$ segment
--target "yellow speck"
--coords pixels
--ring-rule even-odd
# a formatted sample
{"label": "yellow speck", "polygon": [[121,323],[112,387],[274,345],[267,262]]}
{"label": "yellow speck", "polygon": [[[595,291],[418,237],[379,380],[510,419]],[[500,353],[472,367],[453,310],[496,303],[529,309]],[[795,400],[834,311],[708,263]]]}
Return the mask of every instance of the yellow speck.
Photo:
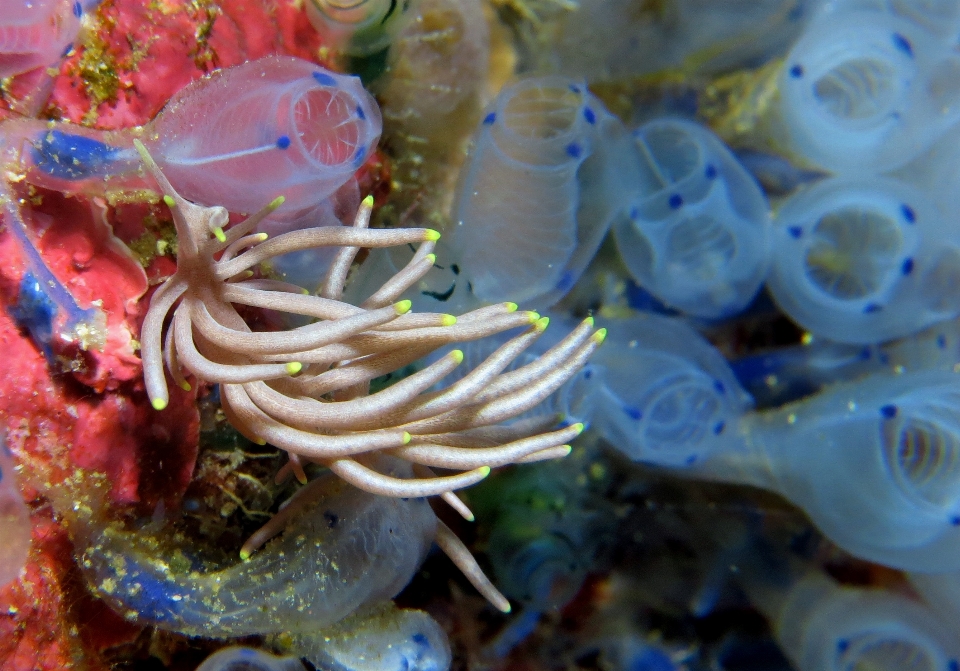
{"label": "yellow speck", "polygon": [[562,458],[568,456],[572,451],[572,447],[569,445],[563,445],[565,446],[560,446],[565,449],[564,450],[564,454],[559,458]]}
{"label": "yellow speck", "polygon": [[169,207],[172,208],[176,206],[176,202],[174,198],[168,195],[164,195],[163,198],[164,203]]}
{"label": "yellow speck", "polygon": [[412,437],[410,433],[408,432],[404,432],[403,437],[403,443],[404,445],[408,444],[412,441]]}
{"label": "yellow speck", "polygon": [[441,326],[451,326],[457,324],[457,318],[453,315],[446,314],[441,316]]}
{"label": "yellow speck", "polygon": [[578,423],[573,425],[570,427],[576,430],[577,434],[578,435],[583,432],[583,431],[585,427],[583,423]]}
{"label": "yellow speck", "polygon": [[294,375],[298,373],[302,370],[302,363],[298,362],[290,362],[285,365],[286,370],[290,375]]}
{"label": "yellow speck", "polygon": [[517,304],[512,302],[508,302],[503,304],[507,313],[511,313],[515,312],[518,308]]}
{"label": "yellow speck", "polygon": [[361,203],[362,207],[372,208],[374,203],[374,198],[371,193],[365,197]]}
{"label": "yellow speck", "polygon": [[154,409],[158,411],[164,410],[168,406],[168,401],[164,399],[160,398],[154,398],[151,403]]}
{"label": "yellow speck", "polygon": [[542,317],[537,320],[534,324],[535,329],[541,332],[545,331],[548,326],[550,321],[550,317]]}
{"label": "yellow speck", "polygon": [[250,557],[250,552],[246,550],[241,550],[240,553],[240,557],[242,561],[247,561]]}
{"label": "yellow speck", "polygon": [[797,418],[796,414],[792,413],[790,413],[787,418],[787,423],[791,425],[795,424],[797,420]]}
{"label": "yellow speck", "polygon": [[607,335],[607,328],[601,328],[593,334],[592,338],[597,344],[601,344],[605,339]]}
{"label": "yellow speck", "polygon": [[285,196],[281,195],[274,199],[268,206],[269,209],[274,210],[281,206],[285,201]]}
{"label": "yellow speck", "polygon": [[463,351],[458,349],[450,352],[449,357],[455,361],[455,363],[459,365],[463,361],[464,357]]}
{"label": "yellow speck", "polygon": [[405,314],[410,311],[413,303],[409,300],[403,300],[394,304],[394,308],[396,312],[396,314],[401,315]]}
{"label": "yellow speck", "polygon": [[188,392],[192,390],[192,387],[188,382],[184,381],[179,385],[184,391]]}
{"label": "yellow speck", "polygon": [[813,340],[813,336],[810,332],[806,332],[802,334],[800,341],[802,345],[810,345]]}
{"label": "yellow speck", "polygon": [[431,229],[426,229],[424,234],[425,240],[430,241],[436,241],[440,239],[441,235],[438,231]]}
{"label": "yellow speck", "polygon": [[483,466],[478,469],[478,471],[484,478],[490,475],[491,469],[489,466]]}
{"label": "yellow speck", "polygon": [[431,254],[426,255],[426,257],[425,257],[431,264],[432,265],[436,263],[436,254],[431,253]]}
{"label": "yellow speck", "polygon": [[584,323],[591,327],[594,325],[595,321],[593,316],[588,316],[588,317],[584,319]]}
{"label": "yellow speck", "polygon": [[534,323],[538,321],[541,317],[537,312],[533,311],[529,311],[526,313],[528,320],[529,318],[530,323]]}
{"label": "yellow speck", "polygon": [[216,227],[213,231],[214,235],[219,242],[226,242],[226,237],[224,232],[221,227]]}
{"label": "yellow speck", "polygon": [[269,238],[269,234],[265,233],[261,233],[257,235],[257,238],[261,243]]}

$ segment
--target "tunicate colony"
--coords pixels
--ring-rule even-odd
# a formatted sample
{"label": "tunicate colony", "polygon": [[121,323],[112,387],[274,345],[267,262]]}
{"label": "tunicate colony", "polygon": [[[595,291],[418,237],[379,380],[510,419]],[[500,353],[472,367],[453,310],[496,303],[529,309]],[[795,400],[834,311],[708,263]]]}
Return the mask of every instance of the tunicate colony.
{"label": "tunicate colony", "polygon": [[[906,572],[926,602],[889,591],[846,587],[791,557],[770,563],[746,560],[738,582],[768,619],[785,654],[802,671],[861,668],[957,670],[960,648],[948,625],[960,611],[960,384],[957,377],[960,247],[955,211],[960,175],[954,141],[960,116],[960,3],[904,0],[836,0],[818,5],[799,3],[793,42],[776,73],[777,98],[747,142],[782,158],[806,174],[773,204],[735,151],[703,123],[674,114],[626,124],[588,90],[597,73],[578,65],[559,37],[548,76],[526,75],[505,85],[481,113],[458,180],[436,267],[411,299],[418,309],[466,309],[506,299],[550,310],[558,323],[577,310],[576,288],[610,235],[622,278],[661,310],[609,320],[609,342],[541,411],[581,422],[625,458],[680,476],[770,489],[803,510],[826,537],[855,557]],[[321,515],[304,515],[251,561],[213,573],[172,571],[156,549],[164,530],[137,534],[73,513],[83,568],[108,603],[156,626],[191,635],[235,636],[289,632],[301,637],[293,647],[323,669],[445,669],[451,660],[444,632],[423,612],[398,610],[387,602],[411,579],[429,549],[435,519],[423,501],[383,499],[332,484]],[[142,130],[107,132],[27,118],[0,124],[2,161],[22,172],[29,183],[67,193],[95,195],[145,186],[132,140],[141,139],[185,198],[251,213],[281,192],[288,199],[271,225],[290,228],[320,217],[337,226],[334,198],[357,199],[351,178],[381,137],[381,109],[358,80],[291,57],[268,57],[189,84]],[[603,511],[572,494],[563,514],[529,513],[505,500],[477,508],[492,518],[489,555],[503,589],[526,608],[525,632],[541,611],[565,604],[582,584],[584,569],[574,561],[599,556]],[[80,307],[47,268],[31,241],[30,228],[1,182],[5,226],[18,240],[28,264],[17,308],[20,321],[47,355],[54,337],[97,337],[97,306]],[[18,10],[0,18],[0,77],[52,63],[72,40],[84,8],[52,2],[5,3]],[[343,54],[363,58],[412,33],[418,4],[306,2],[311,23]],[[779,309],[809,335],[804,344],[730,361],[703,336],[752,308],[764,286]],[[10,455],[0,448],[0,529],[0,584],[14,579],[26,558],[30,532]],[[235,647],[212,656],[201,669],[297,669],[301,663]],[[412,123],[431,126],[430,114],[454,110],[467,93],[449,84],[444,95],[398,97],[418,110]],[[521,491],[568,491],[561,476],[554,481],[513,485]],[[402,263],[376,252],[367,261],[375,282],[377,267]],[[583,2],[584,32],[603,5]],[[35,39],[55,15],[56,39]],[[389,645],[391,653],[373,664],[366,652]],[[464,0],[462,13],[481,22],[480,8]],[[408,42],[408,67],[415,72],[419,52]],[[707,38],[695,32],[686,36],[691,52]],[[679,2],[680,14],[696,11],[697,2]],[[664,50],[662,67],[683,56]],[[741,3],[716,2],[734,16]],[[543,534],[523,537],[521,521]]]}

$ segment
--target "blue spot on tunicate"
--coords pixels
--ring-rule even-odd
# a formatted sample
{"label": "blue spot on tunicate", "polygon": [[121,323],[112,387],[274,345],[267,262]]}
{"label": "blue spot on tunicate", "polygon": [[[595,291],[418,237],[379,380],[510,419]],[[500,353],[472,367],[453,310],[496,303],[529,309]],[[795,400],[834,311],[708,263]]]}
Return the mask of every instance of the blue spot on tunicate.
{"label": "blue spot on tunicate", "polygon": [[845,639],[840,639],[837,644],[837,648],[839,652],[843,652],[847,650],[849,646],[849,641]]}
{"label": "blue spot on tunicate", "polygon": [[357,106],[356,111],[358,118],[362,120],[365,120],[366,118],[365,114],[362,108],[363,107]]}
{"label": "blue spot on tunicate", "polygon": [[291,142],[289,137],[285,135],[278,137],[276,142],[276,146],[280,149],[284,150],[289,148]]}
{"label": "blue spot on tunicate", "polygon": [[591,108],[585,107],[583,112],[583,116],[588,123],[592,125],[596,123],[596,118],[595,114]]}
{"label": "blue spot on tunicate", "polygon": [[588,380],[592,378],[593,370],[588,368],[584,370],[584,379]]}
{"label": "blue spot on tunicate", "polygon": [[415,644],[423,646],[428,646],[429,644],[427,637],[422,633],[416,633],[410,638]]}
{"label": "blue spot on tunicate", "polygon": [[914,266],[914,262],[912,258],[907,258],[902,262],[901,270],[903,275],[909,275],[913,270]]}
{"label": "blue spot on tunicate", "polygon": [[792,226],[787,229],[789,234],[794,238],[797,239],[801,238],[803,234],[803,229],[799,226]]}
{"label": "blue spot on tunicate", "polygon": [[711,164],[708,164],[705,169],[705,175],[707,179],[715,179],[717,176],[717,170],[715,166]]}
{"label": "blue spot on tunicate", "polygon": [[320,84],[324,86],[336,86],[336,80],[329,74],[322,72],[318,71],[313,73],[314,79]]}
{"label": "blue spot on tunicate", "polygon": [[76,1],[73,6],[73,12],[76,18],[81,18],[83,11],[81,3],[78,1]]}
{"label": "blue spot on tunicate", "polygon": [[882,310],[882,306],[878,304],[874,303],[870,303],[863,309],[864,313],[869,314],[878,312]]}
{"label": "blue spot on tunicate", "polygon": [[912,58],[914,54],[913,52],[912,45],[908,39],[899,33],[894,33],[892,37],[894,46],[905,53]]}
{"label": "blue spot on tunicate", "polygon": [[3,478],[3,472],[1,468],[0,470],[0,482],[2,482]]}
{"label": "blue spot on tunicate", "polygon": [[575,274],[571,271],[566,271],[561,278],[556,286],[557,291],[565,292],[569,290],[573,285],[575,281]]}
{"label": "blue spot on tunicate", "polygon": [[570,84],[572,85],[569,85],[569,90],[573,92],[578,94],[581,93],[581,89],[578,86]]}
{"label": "blue spot on tunicate", "polygon": [[796,64],[790,68],[790,76],[798,79],[803,77],[804,71],[802,65]]}
{"label": "blue spot on tunicate", "polygon": [[42,349],[47,359],[51,360],[52,354],[50,347],[53,337],[53,323],[58,310],[56,303],[45,292],[43,286],[29,270],[22,277],[19,289],[17,304],[11,311],[12,315],[20,327],[27,330],[36,344]]}
{"label": "blue spot on tunicate", "polygon": [[939,348],[942,349],[946,348],[947,343],[945,336],[941,334],[937,336],[936,343]]}
{"label": "blue spot on tunicate", "polygon": [[881,415],[886,419],[892,419],[896,416],[898,411],[897,406],[892,404],[881,406],[880,411]]}
{"label": "blue spot on tunicate", "polygon": [[65,58],[70,55],[73,50],[73,44],[70,44],[65,47],[61,55],[61,58]]}
{"label": "blue spot on tunicate", "polygon": [[579,158],[582,152],[581,146],[575,143],[572,143],[566,147],[566,152],[570,157],[575,158]]}
{"label": "blue spot on tunicate", "polygon": [[859,358],[864,361],[871,359],[871,351],[869,347],[864,347],[859,354]]}
{"label": "blue spot on tunicate", "polygon": [[954,659],[953,659],[948,662],[948,667],[949,671],[960,671],[960,662]]}
{"label": "blue spot on tunicate", "polygon": [[722,381],[718,380],[714,380],[714,387],[719,394],[725,394],[725,386]]}
{"label": "blue spot on tunicate", "polygon": [[916,215],[914,210],[910,206],[906,204],[901,204],[901,212],[906,221],[913,224],[916,220]]}
{"label": "blue spot on tunicate", "polygon": [[362,164],[365,158],[366,154],[366,147],[359,147],[354,157],[354,163],[357,167]]}
{"label": "blue spot on tunicate", "polygon": [[639,215],[639,211],[637,207],[633,206],[630,210],[629,212],[629,216],[631,220],[635,220],[637,219]]}
{"label": "blue spot on tunicate", "polygon": [[951,517],[950,523],[954,526],[960,526],[960,517]]}
{"label": "blue spot on tunicate", "polygon": [[495,122],[496,118],[496,113],[492,112],[487,114],[483,120],[483,124],[487,125],[491,125]]}
{"label": "blue spot on tunicate", "polygon": [[668,202],[670,208],[675,209],[679,209],[683,204],[683,198],[678,194],[673,194],[669,197]]}
{"label": "blue spot on tunicate", "polygon": [[882,352],[880,352],[879,356],[879,360],[882,365],[887,365],[889,362],[889,357],[886,353]]}
{"label": "blue spot on tunicate", "polygon": [[118,150],[94,139],[62,132],[57,129],[42,133],[40,142],[31,146],[32,159],[37,168],[49,175],[62,179],[77,180],[107,174],[105,168],[115,159]]}
{"label": "blue spot on tunicate", "polygon": [[689,465],[693,465],[696,461],[697,460],[697,456],[695,455],[691,455],[685,460],[685,464],[689,466]]}
{"label": "blue spot on tunicate", "polygon": [[624,406],[623,409],[624,413],[633,420],[638,421],[642,418],[643,414],[641,410],[634,406]]}
{"label": "blue spot on tunicate", "polygon": [[720,420],[714,427],[712,432],[716,435],[720,435],[724,431],[725,427],[725,422]]}
{"label": "blue spot on tunicate", "polygon": [[803,17],[804,13],[804,8],[802,2],[798,2],[790,11],[787,17],[789,21],[796,21]]}

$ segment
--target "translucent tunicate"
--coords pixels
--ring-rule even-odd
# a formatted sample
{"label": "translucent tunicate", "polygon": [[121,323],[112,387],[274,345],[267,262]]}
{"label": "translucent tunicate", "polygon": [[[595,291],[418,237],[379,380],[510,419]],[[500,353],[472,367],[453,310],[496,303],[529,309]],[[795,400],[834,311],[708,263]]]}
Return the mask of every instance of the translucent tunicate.
{"label": "translucent tunicate", "polygon": [[780,308],[797,323],[817,335],[839,342],[870,344],[905,336],[929,325],[955,316],[960,310],[960,301],[955,290],[960,277],[960,239],[949,230],[940,211],[924,194],[900,182],[885,178],[862,180],[837,178],[826,180],[788,200],[779,211],[775,225],[773,263],[767,286]]}
{"label": "translucent tunicate", "polygon": [[291,657],[279,657],[251,648],[236,646],[222,649],[210,656],[195,671],[304,671],[305,667],[298,659]]}
{"label": "translucent tunicate", "polygon": [[785,408],[746,417],[739,428],[745,444],[714,455],[692,469],[701,477],[764,487],[779,493],[803,509],[825,535],[854,556],[896,568],[925,572],[960,570],[960,398],[960,378],[952,371],[928,371],[898,375],[873,375],[853,383],[841,384]]}
{"label": "translucent tunicate", "polygon": [[458,282],[470,284],[474,295],[483,301],[537,302],[538,307],[548,307],[569,291],[595,253],[611,222],[623,212],[625,187],[631,183],[629,166],[624,163],[626,135],[622,125],[581,84],[559,77],[525,79],[502,90],[492,107],[488,109],[475,136],[468,160],[462,169],[454,214],[454,224],[444,236],[451,262],[457,264],[460,272]]}
{"label": "translucent tunicate", "polygon": [[790,151],[807,161],[834,172],[858,174],[884,172],[903,165],[926,149],[950,126],[960,118],[960,59],[944,41],[937,39],[913,21],[886,11],[849,11],[839,8],[824,13],[809,25],[787,57],[780,80],[780,111]]}
{"label": "translucent tunicate", "polygon": [[18,577],[26,562],[30,548],[31,526],[29,511],[20,493],[14,468],[13,456],[7,446],[5,431],[0,431],[0,536],[3,540],[0,544],[0,588]]}
{"label": "translucent tunicate", "polygon": [[351,178],[375,146],[382,128],[378,105],[363,88],[359,78],[336,74],[309,62],[291,57],[271,56],[220,71],[188,85],[175,96],[151,124],[144,142],[176,189],[186,198],[199,203],[224,205],[230,211],[253,212],[278,195],[286,196],[284,207],[289,213],[303,210],[324,200]]}
{"label": "translucent tunicate", "polygon": [[408,583],[432,544],[437,521],[426,501],[375,496],[348,486],[329,474],[307,486],[318,487],[316,504],[293,521],[284,534],[246,561],[220,570],[205,570],[187,547],[174,551],[164,533],[131,532],[115,526],[98,529],[86,521],[75,527],[83,551],[80,563],[100,597],[118,612],[136,614],[138,621],[193,636],[230,637],[277,632],[312,632],[336,623],[360,607],[391,598]]}
{"label": "translucent tunicate", "polygon": [[957,668],[960,649],[955,638],[940,617],[923,604],[889,590],[842,586],[825,574],[818,571],[795,568],[784,575],[784,561],[775,567],[764,567],[765,575],[751,566],[758,564],[756,556],[743,558],[739,579],[752,602],[768,617],[775,636],[783,651],[799,671],[952,671]]}
{"label": "translucent tunicate", "polygon": [[717,350],[681,320],[655,315],[642,316],[607,324],[608,336],[603,347],[594,355],[591,365],[598,370],[601,381],[592,405],[596,410],[592,426],[613,446],[633,460],[667,466],[688,467],[717,451],[724,451],[730,441],[736,441],[737,422],[752,405],[752,399],[740,386],[723,357]]}
{"label": "translucent tunicate", "polygon": [[705,318],[723,318],[737,313],[748,305],[764,282],[769,264],[769,207],[759,186],[717,137],[704,127],[689,121],[667,118],[647,123],[634,132],[631,154],[637,164],[638,178],[630,187],[633,201],[628,218],[620,219],[613,228],[622,260],[640,285],[668,306]]}
{"label": "translucent tunicate", "polygon": [[73,42],[78,32],[85,5],[92,3],[76,0],[1,0],[0,5],[0,79],[55,63]]}
{"label": "translucent tunicate", "polygon": [[294,637],[291,647],[322,671],[448,671],[451,661],[451,650],[445,632],[427,613],[417,610],[399,609],[390,602],[385,602],[372,609],[354,614],[335,626],[315,634],[305,634]]}

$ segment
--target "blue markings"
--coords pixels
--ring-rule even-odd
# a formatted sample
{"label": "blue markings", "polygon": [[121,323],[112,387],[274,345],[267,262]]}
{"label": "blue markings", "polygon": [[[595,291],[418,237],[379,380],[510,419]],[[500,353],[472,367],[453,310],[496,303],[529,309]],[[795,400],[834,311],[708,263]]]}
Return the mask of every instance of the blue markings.
{"label": "blue markings", "polygon": [[34,143],[31,148],[32,160],[36,167],[47,174],[60,179],[77,180],[109,174],[108,168],[117,158],[120,150],[93,139],[78,135],[71,135],[58,130],[51,130],[42,134],[39,143]]}
{"label": "blue markings", "polygon": [[291,143],[290,139],[287,135],[282,135],[277,139],[276,144],[277,147],[282,150],[288,149]]}
{"label": "blue markings", "polygon": [[697,456],[695,455],[689,455],[685,461],[685,465],[690,466],[694,464],[697,460]]}
{"label": "blue markings", "polygon": [[947,344],[946,338],[943,334],[937,335],[936,342],[937,346],[941,349],[945,349]]}
{"label": "blue markings", "polygon": [[642,419],[643,415],[642,411],[638,408],[634,406],[624,406],[623,409],[624,413],[633,420],[638,421]]}
{"label": "blue markings", "polygon": [[336,80],[330,75],[324,72],[317,71],[313,73],[313,78],[320,84],[324,86],[336,86]]}
{"label": "blue markings", "polygon": [[359,167],[363,162],[366,156],[366,149],[367,148],[363,147],[358,148],[354,157],[354,162],[355,166]]}
{"label": "blue markings", "polygon": [[21,280],[17,304],[11,311],[13,317],[20,327],[27,330],[36,344],[41,348],[49,362],[52,358],[51,344],[53,339],[54,328],[53,323],[58,311],[56,303],[49,296],[32,272],[27,271]]}
{"label": "blue markings", "polygon": [[714,380],[714,387],[717,392],[721,395],[726,393],[726,388],[722,381],[718,380]]}
{"label": "blue markings", "polygon": [[73,12],[74,16],[78,18],[82,17],[83,9],[81,4],[78,0],[74,2],[73,8]]}
{"label": "blue markings", "polygon": [[639,215],[639,211],[636,206],[632,206],[628,214],[629,218],[634,221],[638,220]]}
{"label": "blue markings", "polygon": [[357,117],[361,120],[365,120],[366,118],[365,114],[362,108],[363,107],[357,106],[356,111]]}
{"label": "blue markings", "polygon": [[899,33],[894,33],[892,36],[893,43],[896,48],[903,52],[911,58],[914,56],[912,45],[908,39]]}
{"label": "blue markings", "polygon": [[901,204],[901,212],[905,220],[910,223],[915,223],[916,219],[916,215],[914,210],[910,206],[906,204]]}
{"label": "blue markings", "polygon": [[908,258],[903,261],[901,268],[902,275],[907,275],[911,274],[914,268],[914,261],[912,258]]}
{"label": "blue markings", "polygon": [[802,66],[797,63],[790,68],[789,72],[791,77],[797,79],[802,78],[804,74],[804,70]]}
{"label": "blue markings", "polygon": [[579,94],[582,93],[581,89],[577,86],[572,84],[568,87],[571,92]]}
{"label": "blue markings", "polygon": [[713,428],[713,433],[716,435],[720,435],[724,431],[725,427],[725,421],[718,421]]}
{"label": "blue markings", "polygon": [[960,671],[960,661],[955,659],[951,659],[948,663],[948,667],[949,671]]}
{"label": "blue markings", "polygon": [[582,148],[579,144],[575,143],[570,143],[566,148],[566,152],[570,157],[575,158],[579,158],[582,153]]}
{"label": "blue markings", "polygon": [[869,360],[872,356],[870,347],[866,346],[860,351],[859,355],[859,359],[863,361]]}
{"label": "blue markings", "polygon": [[429,646],[429,642],[426,636],[422,633],[417,632],[410,637],[412,641],[419,646]]}
{"label": "blue markings", "polygon": [[491,125],[495,122],[496,118],[496,114],[493,112],[491,112],[485,116],[483,120],[483,125]]}
{"label": "blue markings", "polygon": [[837,648],[840,653],[845,652],[849,647],[849,641],[845,639],[840,639],[837,644]]}
{"label": "blue markings", "polygon": [[3,480],[3,471],[1,467],[0,469],[0,482],[4,481]]}
{"label": "blue markings", "polygon": [[565,293],[573,286],[576,280],[576,276],[573,272],[568,270],[562,276],[556,286],[556,290]]}
{"label": "blue markings", "polygon": [[716,178],[718,173],[716,168],[713,164],[708,164],[705,169],[705,178],[712,180]]}
{"label": "blue markings", "polygon": [[588,123],[592,125],[596,123],[596,117],[594,112],[590,107],[585,107],[583,113],[584,118]]}
{"label": "blue markings", "polygon": [[629,660],[629,664],[625,668],[629,671],[677,671],[677,667],[665,652],[653,648],[648,648],[633,659]]}
{"label": "blue markings", "polygon": [[683,204],[683,199],[681,195],[677,194],[672,194],[668,200],[668,204],[671,209],[679,209]]}
{"label": "blue markings", "polygon": [[892,404],[881,406],[880,410],[881,416],[886,419],[892,419],[896,417],[898,412],[897,406]]}
{"label": "blue markings", "polygon": [[955,516],[953,517],[952,517],[950,521],[951,525],[956,526],[960,526],[960,517]]}
{"label": "blue markings", "polygon": [[870,303],[864,308],[863,312],[866,314],[870,314],[878,312],[882,310],[882,306],[876,303]]}
{"label": "blue markings", "polygon": [[790,226],[787,230],[790,235],[795,239],[800,239],[803,234],[803,228],[799,226]]}

